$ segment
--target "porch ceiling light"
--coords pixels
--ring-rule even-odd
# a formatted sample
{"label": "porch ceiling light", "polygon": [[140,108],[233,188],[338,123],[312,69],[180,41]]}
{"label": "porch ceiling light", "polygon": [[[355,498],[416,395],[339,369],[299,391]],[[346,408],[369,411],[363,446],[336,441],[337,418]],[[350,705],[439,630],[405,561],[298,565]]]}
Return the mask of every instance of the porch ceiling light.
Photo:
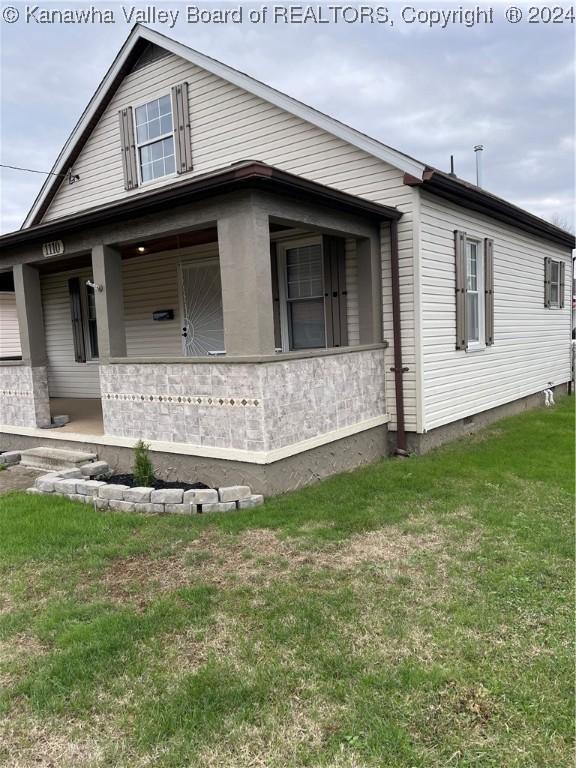
{"label": "porch ceiling light", "polygon": [[140,246],[136,248],[139,253],[144,253],[146,252],[146,248],[143,246]]}

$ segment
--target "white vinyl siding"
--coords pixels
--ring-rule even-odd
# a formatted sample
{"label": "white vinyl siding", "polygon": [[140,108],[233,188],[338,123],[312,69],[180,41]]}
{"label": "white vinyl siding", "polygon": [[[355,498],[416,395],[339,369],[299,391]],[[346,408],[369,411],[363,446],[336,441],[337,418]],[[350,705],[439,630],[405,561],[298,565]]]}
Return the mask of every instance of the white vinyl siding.
{"label": "white vinyl siding", "polygon": [[[570,377],[570,322],[569,281],[566,281],[565,309],[552,312],[546,310],[543,303],[544,260],[546,256],[565,261],[568,274],[571,251],[428,194],[421,193],[422,333],[424,428],[428,430],[535,393],[547,387],[568,381]],[[464,230],[469,237],[481,241],[486,237],[494,239],[494,345],[470,354],[455,349],[454,230]]]}
{"label": "white vinyl siding", "polygon": [[45,329],[49,393],[51,397],[82,398],[100,398],[99,367],[97,362],[79,363],[75,362],[74,343],[72,329],[68,278],[79,276],[82,282],[93,277],[89,268],[81,270],[51,274],[42,276],[41,281],[42,299]]}
{"label": "white vinyl siding", "polygon": [[16,301],[14,292],[0,292],[0,358],[8,358],[19,357],[21,353],[19,326],[17,314]]}
{"label": "white vinyl siding", "polygon": [[[82,179],[75,185],[62,184],[44,217],[47,221],[173,183],[174,179],[158,179],[134,190],[125,191],[120,151],[121,147],[117,112],[122,108],[160,97],[174,84],[188,82],[194,171],[185,175],[191,178],[244,160],[257,159],[312,180],[373,201],[399,208],[404,214],[399,223],[402,325],[405,363],[410,369],[405,378],[406,429],[416,429],[414,326],[414,282],[412,253],[413,231],[413,190],[404,184],[402,171],[293,115],[172,54],[128,74],[119,88],[74,164],[74,170]],[[384,319],[384,338],[391,344],[386,353],[387,397],[391,417],[390,428],[395,429],[392,363],[391,294],[389,284],[389,246],[383,241]],[[357,338],[357,308],[349,294],[348,304],[351,328],[350,343]]]}
{"label": "white vinyl siding", "polygon": [[[205,259],[218,256],[217,243],[212,243],[181,251],[170,251],[130,259],[123,261],[123,280],[127,353],[129,357],[178,357],[183,356],[178,267],[179,262],[197,258]],[[154,310],[174,309],[174,321],[154,321],[152,317]]]}

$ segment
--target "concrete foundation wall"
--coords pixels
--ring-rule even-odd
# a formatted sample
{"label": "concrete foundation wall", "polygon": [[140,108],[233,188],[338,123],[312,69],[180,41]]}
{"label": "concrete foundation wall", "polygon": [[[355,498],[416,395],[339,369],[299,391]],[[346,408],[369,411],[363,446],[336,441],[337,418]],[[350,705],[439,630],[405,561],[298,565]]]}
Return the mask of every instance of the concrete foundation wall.
{"label": "concrete foundation wall", "polygon": [[104,430],[106,435],[183,443],[194,446],[264,452],[289,446],[333,432],[346,429],[385,415],[384,382],[384,349],[378,348],[338,354],[259,363],[235,363],[219,362],[159,364],[124,363],[100,366]]}
{"label": "concrete foundation wall", "polygon": [[[387,454],[387,428],[382,425],[267,465],[254,464],[246,462],[207,458],[152,451],[151,456],[157,476],[166,480],[201,481],[213,486],[249,485],[253,492],[271,496],[297,489],[336,474],[375,462]],[[82,449],[97,454],[100,459],[107,462],[115,473],[132,471],[133,453],[131,449],[123,447],[107,446],[82,442]],[[50,444],[35,437],[0,433],[0,451],[19,450]],[[78,450],[78,442],[58,440],[54,446],[61,449]]]}
{"label": "concrete foundation wall", "polygon": [[[434,429],[424,434],[407,433],[407,441],[408,451],[420,454],[425,453],[432,449],[451,441],[475,432],[503,418],[521,413],[536,408],[544,408],[544,396],[540,391],[531,395],[524,397],[501,406],[483,411],[473,416],[461,419]],[[553,388],[555,395],[565,394],[568,386],[564,384]],[[389,431],[389,450],[393,450],[395,442],[395,433]]]}
{"label": "concrete foundation wall", "polygon": [[44,427],[50,424],[50,415],[47,376],[46,368],[42,366],[38,367],[32,367],[24,365],[10,365],[2,364],[0,368],[0,424],[27,427]]}

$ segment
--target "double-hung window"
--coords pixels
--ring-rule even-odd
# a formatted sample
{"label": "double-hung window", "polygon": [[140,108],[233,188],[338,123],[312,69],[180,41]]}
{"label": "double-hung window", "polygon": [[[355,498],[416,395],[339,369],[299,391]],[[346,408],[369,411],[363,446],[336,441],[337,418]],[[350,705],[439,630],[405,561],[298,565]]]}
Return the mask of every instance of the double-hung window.
{"label": "double-hung window", "polygon": [[467,335],[468,349],[479,348],[485,346],[484,329],[484,262],[482,245],[479,241],[467,239],[466,244],[467,278],[466,306],[467,318]]}
{"label": "double-hung window", "polygon": [[322,253],[321,244],[313,244],[286,248],[285,253],[287,317],[290,348],[295,350],[322,347],[326,346]]}
{"label": "double-hung window", "polygon": [[168,94],[135,108],[134,112],[137,155],[140,179],[142,183],[174,174],[176,169],[175,162],[172,107],[171,96]]}
{"label": "double-hung window", "polygon": [[554,309],[562,309],[564,306],[565,282],[565,262],[546,257],[544,261],[544,307]]}
{"label": "double-hung window", "polygon": [[285,241],[277,244],[277,267],[273,270],[279,291],[274,288],[274,293],[278,292],[278,324],[277,347],[284,351],[346,346],[348,342],[347,327],[345,260],[345,244],[342,238],[325,236],[308,239]]}
{"label": "double-hung window", "polygon": [[461,230],[455,230],[456,337],[456,349],[471,351],[484,349],[494,344],[494,241],[490,238],[479,238],[471,237]]}

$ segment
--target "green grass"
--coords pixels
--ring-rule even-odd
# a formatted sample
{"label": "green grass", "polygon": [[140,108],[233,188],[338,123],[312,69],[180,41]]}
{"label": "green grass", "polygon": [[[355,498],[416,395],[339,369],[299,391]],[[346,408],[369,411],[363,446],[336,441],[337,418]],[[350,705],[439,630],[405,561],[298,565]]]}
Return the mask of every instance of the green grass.
{"label": "green grass", "polygon": [[574,432],[572,400],[565,398],[553,409],[535,411],[496,424],[483,432],[419,458],[388,461],[267,502],[264,508],[193,519],[102,513],[61,499],[11,494],[0,496],[0,765],[95,768],[226,766],[388,768],[512,768],[571,764],[573,708]]}

